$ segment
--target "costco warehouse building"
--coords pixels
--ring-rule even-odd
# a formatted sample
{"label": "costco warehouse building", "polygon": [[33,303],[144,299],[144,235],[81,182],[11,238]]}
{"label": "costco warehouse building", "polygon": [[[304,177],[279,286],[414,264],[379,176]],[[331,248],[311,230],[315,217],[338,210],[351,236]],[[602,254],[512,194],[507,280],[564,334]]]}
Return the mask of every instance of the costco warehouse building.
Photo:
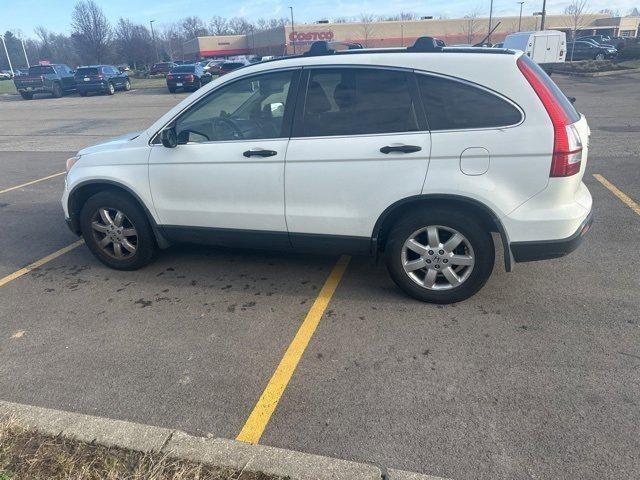
{"label": "costco warehouse building", "polygon": [[[253,54],[259,56],[274,55],[279,56],[305,52],[314,41],[319,40],[360,43],[366,47],[398,47],[411,45],[420,36],[432,36],[443,40],[448,44],[472,44],[480,41],[488,34],[488,18],[480,18],[464,19],[431,19],[407,21],[390,21],[367,23],[330,23],[296,24],[293,31],[290,25],[243,35],[207,36],[195,38],[185,43],[185,59],[199,59]],[[628,37],[638,37],[640,17],[610,17],[603,14],[589,14],[582,17],[578,35],[593,35],[598,34]],[[492,26],[499,25],[491,37],[493,44],[502,41],[506,35],[518,30],[518,16],[512,17],[493,17]],[[568,15],[547,15],[546,20],[546,28],[571,32],[572,18]],[[522,18],[522,31],[538,30],[540,21],[540,16],[528,16]]]}

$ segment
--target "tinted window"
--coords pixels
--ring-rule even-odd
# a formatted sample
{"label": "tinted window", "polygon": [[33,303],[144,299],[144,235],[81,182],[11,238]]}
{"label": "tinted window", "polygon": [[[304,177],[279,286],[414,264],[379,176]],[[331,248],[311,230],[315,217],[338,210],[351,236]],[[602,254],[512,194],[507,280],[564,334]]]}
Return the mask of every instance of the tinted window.
{"label": "tinted window", "polygon": [[196,70],[194,65],[182,65],[184,66],[179,66],[172,69],[170,73],[192,73]]}
{"label": "tinted window", "polygon": [[78,68],[76,72],[77,77],[78,76],[88,76],[92,75],[94,76],[98,75],[98,69],[96,68]]}
{"label": "tinted window", "polygon": [[473,128],[488,128],[512,125],[520,122],[522,116],[519,110],[503,99],[483,89],[457,81],[429,75],[418,75],[418,82],[427,117],[430,130],[468,129]]}
{"label": "tinted window", "polygon": [[269,73],[239,80],[216,90],[181,116],[176,123],[176,130],[180,143],[195,142],[278,138],[283,136],[283,119],[289,90],[293,76],[293,71]]}
{"label": "tinted window", "polygon": [[33,66],[29,68],[29,75],[40,75],[52,74],[56,73],[52,66],[47,66],[40,65],[36,66]]}
{"label": "tinted window", "polygon": [[321,136],[370,134],[415,131],[419,130],[416,112],[409,90],[407,73],[380,69],[365,69],[336,68],[332,69],[314,69],[310,71],[306,92],[300,136]]}

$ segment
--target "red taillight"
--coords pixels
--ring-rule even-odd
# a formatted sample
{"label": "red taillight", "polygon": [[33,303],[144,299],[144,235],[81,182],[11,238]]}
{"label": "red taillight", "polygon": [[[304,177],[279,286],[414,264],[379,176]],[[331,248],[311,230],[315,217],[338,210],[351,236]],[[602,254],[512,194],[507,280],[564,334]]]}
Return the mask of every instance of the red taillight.
{"label": "red taillight", "polygon": [[554,129],[554,142],[552,160],[550,172],[550,177],[564,177],[574,175],[580,171],[582,155],[582,145],[578,131],[572,123],[570,118],[547,85],[529,65],[520,58],[517,62],[518,67],[540,99],[550,118]]}
{"label": "red taillight", "polygon": [[169,74],[167,75],[167,79],[171,80],[172,78],[173,80],[173,75]]}

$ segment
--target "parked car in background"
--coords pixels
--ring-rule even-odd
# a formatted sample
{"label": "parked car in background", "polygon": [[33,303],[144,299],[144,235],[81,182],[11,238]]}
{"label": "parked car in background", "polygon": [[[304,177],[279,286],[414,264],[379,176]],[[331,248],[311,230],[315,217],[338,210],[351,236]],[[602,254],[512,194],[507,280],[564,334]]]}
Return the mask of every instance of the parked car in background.
{"label": "parked car in background", "polygon": [[192,64],[190,65],[180,65],[173,68],[166,76],[166,81],[169,92],[173,93],[180,89],[187,91],[196,91],[202,86],[210,82],[213,76],[210,73],[205,71],[203,67],[199,64]]}
{"label": "parked car in background", "polygon": [[81,96],[85,96],[90,93],[105,93],[109,95],[113,95],[117,89],[127,91],[131,89],[131,85],[128,73],[120,71],[117,67],[108,65],[94,65],[92,66],[86,66],[78,67],[74,76],[76,89]]}
{"label": "parked car in background", "polygon": [[161,62],[153,65],[149,71],[149,75],[152,76],[161,75],[165,76],[177,65],[173,62]]}
{"label": "parked car in background", "polygon": [[212,60],[208,62],[203,66],[204,70],[212,74],[213,75],[219,75],[220,73],[220,67],[224,62],[225,64],[225,60]]}
{"label": "parked car in background", "polygon": [[567,43],[567,57],[569,61],[584,60],[603,60],[617,57],[617,51],[614,47],[608,46],[607,47],[588,41],[576,41]]}
{"label": "parked car in background", "polygon": [[68,66],[64,64],[48,64],[46,65],[34,65],[29,68],[27,75],[14,77],[14,84],[23,99],[32,99],[34,94],[43,93],[48,93],[57,98],[61,97],[65,94],[75,92],[75,88],[74,71]]}
{"label": "parked car in background", "polygon": [[238,69],[243,67],[249,65],[249,62],[236,61],[232,62],[225,62],[220,65],[218,69],[219,75],[224,75]]}
{"label": "parked car in background", "polygon": [[117,66],[118,70],[122,72],[129,72],[130,70],[130,66],[125,64],[122,64]]}
{"label": "parked car in background", "polygon": [[28,69],[21,68],[19,69],[14,69],[14,76],[20,76],[27,75],[28,73]]}
{"label": "parked car in background", "polygon": [[553,71],[553,65],[565,62],[567,49],[566,40],[566,33],[555,30],[545,30],[543,31],[517,32],[506,36],[503,43],[504,48],[523,51],[530,58],[539,65],[549,74]]}
{"label": "parked car in background", "polygon": [[603,44],[593,39],[589,38],[584,38],[586,39],[579,39],[576,41],[582,41],[587,42],[599,47],[603,47],[607,49],[613,49],[617,50],[615,46],[611,44]]}
{"label": "parked car in background", "polygon": [[586,120],[544,71],[523,52],[480,48],[439,49],[432,38],[430,50],[423,39],[421,48],[334,52],[326,46],[312,46],[313,55],[257,63],[229,74],[182,101],[147,129],[82,150],[68,161],[62,204],[69,228],[82,236],[91,252],[103,263],[118,270],[134,270],[152,262],[156,250],[181,241],[239,247],[346,253],[383,256],[392,280],[409,295],[427,302],[448,303],[464,300],[480,290],[494,269],[496,246],[493,238],[500,236],[506,270],[515,262],[558,258],[576,249],[590,229],[592,198],[584,182],[590,131]]}

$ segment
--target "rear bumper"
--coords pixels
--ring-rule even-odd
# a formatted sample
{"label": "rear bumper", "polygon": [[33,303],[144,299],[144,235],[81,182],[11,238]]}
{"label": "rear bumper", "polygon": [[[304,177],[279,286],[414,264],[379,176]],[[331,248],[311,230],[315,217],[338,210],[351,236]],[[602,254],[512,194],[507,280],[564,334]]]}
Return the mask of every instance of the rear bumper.
{"label": "rear bumper", "polygon": [[83,83],[77,82],[75,86],[78,92],[103,92],[107,91],[108,82],[94,83]]}
{"label": "rear bumper", "polygon": [[557,258],[567,255],[577,249],[583,241],[593,222],[593,214],[590,212],[587,217],[573,234],[565,239],[555,240],[513,242],[509,245],[515,262],[525,262]]}
{"label": "rear bumper", "polygon": [[[184,89],[194,88],[197,86],[197,82],[167,81],[167,87],[170,88],[175,89],[186,88]],[[180,82],[181,86],[176,85]]]}

